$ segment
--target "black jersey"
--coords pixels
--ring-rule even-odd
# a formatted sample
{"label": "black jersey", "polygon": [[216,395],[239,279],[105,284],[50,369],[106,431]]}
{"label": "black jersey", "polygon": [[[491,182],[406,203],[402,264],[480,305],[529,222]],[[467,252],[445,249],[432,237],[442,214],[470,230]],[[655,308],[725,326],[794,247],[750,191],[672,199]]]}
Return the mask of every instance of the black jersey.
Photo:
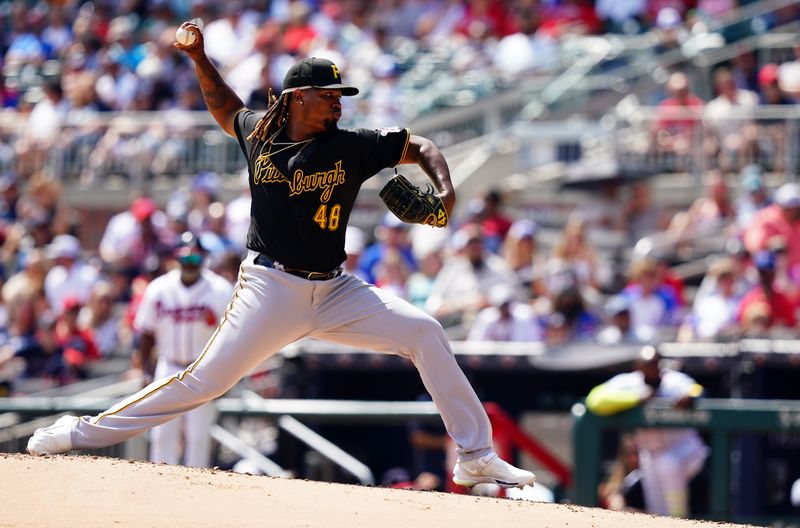
{"label": "black jersey", "polygon": [[247,237],[247,248],[264,254],[288,267],[310,271],[327,272],[341,265],[346,257],[344,249],[345,229],[359,190],[364,181],[383,169],[397,165],[404,157],[410,137],[408,129],[356,130],[335,130],[324,133],[307,142],[292,143],[282,130],[271,143],[258,142],[254,145],[246,139],[262,115],[245,109],[235,115],[234,128],[239,144],[248,161],[249,185],[252,197],[251,221]]}

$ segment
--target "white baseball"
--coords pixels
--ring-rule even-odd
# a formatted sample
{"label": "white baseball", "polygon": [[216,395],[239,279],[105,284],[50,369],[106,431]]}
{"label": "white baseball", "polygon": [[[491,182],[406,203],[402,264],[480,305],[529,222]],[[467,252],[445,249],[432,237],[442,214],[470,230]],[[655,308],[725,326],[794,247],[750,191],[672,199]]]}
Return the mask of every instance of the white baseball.
{"label": "white baseball", "polygon": [[194,43],[195,39],[195,34],[183,27],[179,27],[176,32],[175,38],[177,42],[185,46],[188,46]]}

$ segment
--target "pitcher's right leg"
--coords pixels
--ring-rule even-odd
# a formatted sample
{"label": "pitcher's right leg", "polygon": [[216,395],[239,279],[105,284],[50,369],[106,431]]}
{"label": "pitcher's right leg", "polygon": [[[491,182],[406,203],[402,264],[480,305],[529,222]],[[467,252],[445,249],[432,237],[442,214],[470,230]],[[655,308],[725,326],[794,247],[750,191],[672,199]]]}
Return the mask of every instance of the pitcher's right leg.
{"label": "pitcher's right leg", "polygon": [[62,453],[73,449],[106,447],[123,441],[175,417],[225,393],[244,375],[262,361],[285,346],[301,337],[309,331],[309,313],[311,290],[300,291],[307,281],[289,281],[284,277],[296,278],[284,273],[245,263],[240,274],[239,285],[217,329],[195,362],[186,369],[168,377],[160,379],[97,416],[63,420],[47,428],[37,430],[28,445],[28,451],[34,454],[51,454]]}

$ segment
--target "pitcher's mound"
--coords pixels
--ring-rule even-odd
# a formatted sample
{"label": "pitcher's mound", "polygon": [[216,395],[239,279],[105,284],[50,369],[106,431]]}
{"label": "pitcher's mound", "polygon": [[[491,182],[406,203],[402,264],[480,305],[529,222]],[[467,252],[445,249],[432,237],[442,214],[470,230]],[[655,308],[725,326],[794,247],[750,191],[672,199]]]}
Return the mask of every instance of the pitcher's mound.
{"label": "pitcher's mound", "polygon": [[0,526],[29,527],[51,526],[56,527],[195,527],[250,526],[332,528],[374,527],[381,528],[405,527],[416,528],[439,527],[475,528],[532,526],[538,528],[592,527],[597,528],[689,528],[693,527],[720,528],[728,525],[686,521],[572,506],[358,486],[254,476],[225,472],[87,456],[34,457],[20,454],[0,454],[0,496],[3,504]]}

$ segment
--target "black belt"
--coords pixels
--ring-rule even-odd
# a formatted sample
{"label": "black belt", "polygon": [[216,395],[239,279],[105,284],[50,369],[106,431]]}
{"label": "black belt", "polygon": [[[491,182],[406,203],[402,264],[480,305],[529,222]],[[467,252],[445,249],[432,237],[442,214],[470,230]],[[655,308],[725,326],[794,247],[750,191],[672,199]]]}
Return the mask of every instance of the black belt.
{"label": "black belt", "polygon": [[328,272],[318,272],[302,270],[287,267],[272,259],[265,254],[259,253],[254,260],[255,264],[285,272],[308,280],[321,281],[333,279],[341,275],[344,270],[340,267]]}

